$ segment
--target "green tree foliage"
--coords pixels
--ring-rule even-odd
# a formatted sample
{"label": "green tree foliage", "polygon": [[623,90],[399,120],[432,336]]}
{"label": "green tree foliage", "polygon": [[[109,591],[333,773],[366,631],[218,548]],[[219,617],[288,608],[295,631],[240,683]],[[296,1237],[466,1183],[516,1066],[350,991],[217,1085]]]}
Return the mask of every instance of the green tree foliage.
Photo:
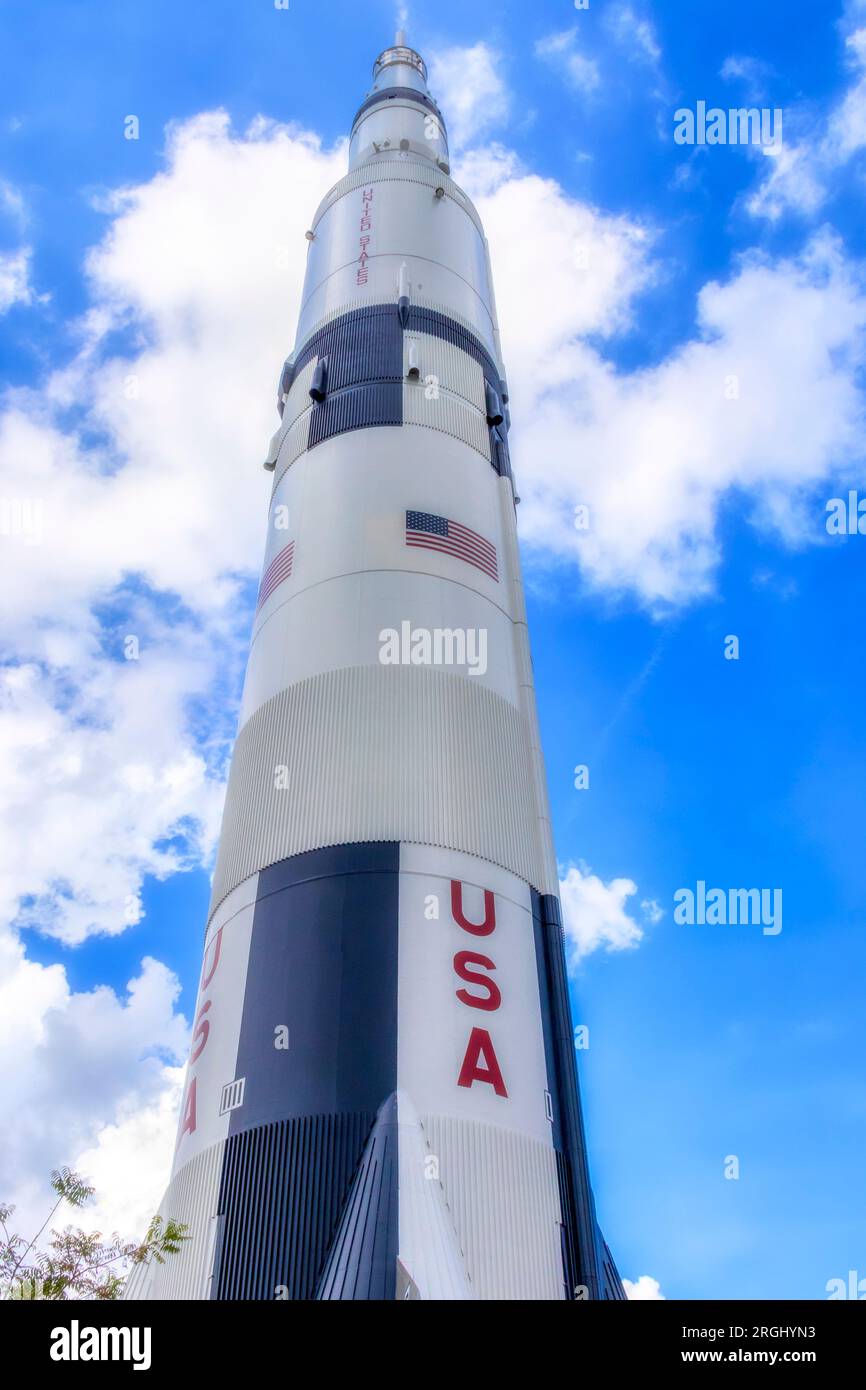
{"label": "green tree foliage", "polygon": [[81,1208],[94,1196],[94,1189],[78,1174],[66,1167],[53,1171],[50,1184],[57,1198],[39,1230],[31,1240],[9,1229],[15,1207],[0,1203],[0,1296],[4,1299],[45,1299],[50,1300],[87,1299],[118,1299],[130,1267],[155,1260],[162,1265],[168,1255],[176,1254],[187,1237],[185,1225],[155,1215],[142,1242],[123,1241],[116,1233],[106,1240],[99,1232],[89,1233],[70,1225],[61,1230],[47,1228],[61,1207]]}

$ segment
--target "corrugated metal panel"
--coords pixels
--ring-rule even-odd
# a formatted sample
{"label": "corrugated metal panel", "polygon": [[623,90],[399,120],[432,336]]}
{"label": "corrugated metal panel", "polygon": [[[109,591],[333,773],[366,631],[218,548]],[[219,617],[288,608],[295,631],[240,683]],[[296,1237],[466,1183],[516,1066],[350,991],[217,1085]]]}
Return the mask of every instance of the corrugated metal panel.
{"label": "corrugated metal panel", "polygon": [[296,354],[298,369],[307,366],[312,359],[328,356],[328,393],[365,382],[402,379],[402,328],[394,303],[368,305],[342,314],[326,322],[307,338],[304,346]]}
{"label": "corrugated metal panel", "polygon": [[554,1149],[536,1140],[506,1129],[437,1115],[421,1117],[431,1150],[438,1156],[440,1175],[476,1298],[487,1300],[562,1300],[563,1293],[559,1203]]}
{"label": "corrugated metal panel", "polygon": [[[459,849],[501,865],[530,883],[537,883],[542,864],[532,785],[529,736],[523,717],[509,702],[466,677],[429,667],[376,666],[337,670],[299,682],[262,705],[241,730],[234,751],[213,888],[211,912],[232,888],[258,869],[308,849],[364,841],[409,841]],[[286,766],[285,789],[275,789],[275,768]]]}
{"label": "corrugated metal panel", "polygon": [[484,376],[498,394],[501,384],[500,373],[495,360],[479,337],[475,329],[465,326],[465,322],[449,310],[414,302],[410,305],[408,327],[410,331],[424,333],[440,338],[474,357],[482,367]]}
{"label": "corrugated metal panel", "polygon": [[402,422],[402,388],[398,380],[350,387],[335,394],[329,393],[326,400],[313,411],[310,427],[309,449],[336,435],[354,430],[379,426],[399,426]]}
{"label": "corrugated metal panel", "polygon": [[481,219],[470,199],[454,180],[428,163],[401,158],[379,162],[368,162],[351,172],[333,187],[317,209],[312,225],[314,232],[322,217],[339,199],[358,188],[378,182],[396,181],[413,182],[434,189],[440,186],[445,190],[445,195],[457,203],[470,217],[483,239],[484,234]]}
{"label": "corrugated metal panel", "polygon": [[598,1230],[598,1241],[601,1252],[601,1258],[603,1281],[602,1297],[609,1301],[627,1301],[627,1294],[608,1246],[600,1230]]}
{"label": "corrugated metal panel", "polygon": [[308,448],[312,413],[312,403],[308,401],[308,410],[298,418],[287,432],[280,447],[274,472],[273,491],[287,470]]}
{"label": "corrugated metal panel", "polygon": [[[410,346],[414,343],[417,354],[417,362],[421,378],[418,389],[425,393],[425,379],[433,375],[441,388],[463,398],[479,411],[483,411],[485,404],[484,375],[481,365],[467,352],[437,336],[419,332],[408,332],[404,335],[403,352],[403,375],[408,375]],[[435,399],[430,401],[431,406],[437,404]]]}
{"label": "corrugated metal panel", "polygon": [[460,440],[476,450],[486,461],[490,462],[490,442],[489,433],[484,416],[473,406],[461,398],[440,387],[437,398],[428,399],[424,383],[406,383],[403,388],[403,423],[440,431]]}
{"label": "corrugated metal panel", "polygon": [[440,301],[429,298],[423,294],[414,293],[412,297],[412,307],[410,311],[410,316],[413,309],[428,310],[445,318],[449,318],[456,322],[477,340],[477,329],[470,319],[463,315],[455,308]]}
{"label": "corrugated metal panel", "polygon": [[162,1265],[155,1263],[134,1268],[127,1281],[123,1295],[125,1299],[164,1299],[197,1300],[208,1298],[214,1248],[213,1237],[225,1143],[219,1142],[192,1159],[175,1175],[160,1205],[159,1214],[186,1224],[188,1237],[177,1254],[168,1256]]}
{"label": "corrugated metal panel", "polygon": [[[322,316],[296,344],[294,357],[296,361],[300,361],[312,339],[325,327],[336,320],[352,314],[369,312],[372,308],[381,307],[386,308],[396,314],[397,305],[396,296],[393,305],[381,306],[371,306],[369,298],[356,297],[345,301]],[[412,291],[412,305],[427,310],[443,317],[452,319],[477,340],[477,330],[470,320],[454,308],[429,298],[422,293]]]}
{"label": "corrugated metal panel", "polygon": [[296,341],[295,355],[299,357],[311,339],[330,323],[346,315],[365,311],[370,308],[370,298],[355,297],[346,300],[326,313],[310,327],[304,338]]}
{"label": "corrugated metal panel", "polygon": [[219,1254],[214,1271],[213,1297],[236,1300],[312,1299],[316,1285],[375,1115],[370,1112],[298,1116],[243,1132],[227,1141],[219,1205],[223,1224]]}

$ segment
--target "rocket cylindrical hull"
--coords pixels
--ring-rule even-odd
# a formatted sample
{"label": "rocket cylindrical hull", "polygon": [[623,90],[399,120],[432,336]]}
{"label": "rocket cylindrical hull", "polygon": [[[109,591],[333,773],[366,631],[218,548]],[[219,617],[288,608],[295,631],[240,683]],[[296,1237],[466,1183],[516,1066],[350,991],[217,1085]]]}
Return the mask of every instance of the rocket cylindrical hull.
{"label": "rocket cylindrical hull", "polygon": [[504,414],[507,399],[486,244],[477,212],[448,175],[445,129],[426,90],[423,62],[401,45],[380,58],[373,90],[356,118],[350,174],[325,199],[314,220],[296,350],[281,379],[282,423],[268,459],[274,474],[263,575],[221,835],[173,1174],[161,1211],[188,1225],[191,1237],[177,1257],[133,1274],[127,1296],[238,1299],[553,1299],[622,1295],[595,1223],[579,1106],[553,848],[534,699]]}

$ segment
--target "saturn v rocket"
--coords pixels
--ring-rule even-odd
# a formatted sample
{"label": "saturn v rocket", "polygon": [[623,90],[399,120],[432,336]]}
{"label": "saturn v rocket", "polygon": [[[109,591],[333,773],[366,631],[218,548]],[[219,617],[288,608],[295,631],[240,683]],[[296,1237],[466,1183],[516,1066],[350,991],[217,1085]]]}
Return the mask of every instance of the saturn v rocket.
{"label": "saturn v rocket", "polygon": [[131,1275],[127,1297],[188,1299],[599,1299],[625,1296],[596,1222],[578,1092],[555,859],[535,704],[508,443],[509,411],[487,242],[477,210],[450,176],[445,120],[427,87],[426,65],[401,35],[374,63],[373,84],[353,121],[348,173],[327,195],[312,220],[297,342],[278,383],[280,423],[265,464],[273,476],[264,565],[218,851],[173,1172],[160,1212],[187,1225],[189,1238],[179,1254]]}

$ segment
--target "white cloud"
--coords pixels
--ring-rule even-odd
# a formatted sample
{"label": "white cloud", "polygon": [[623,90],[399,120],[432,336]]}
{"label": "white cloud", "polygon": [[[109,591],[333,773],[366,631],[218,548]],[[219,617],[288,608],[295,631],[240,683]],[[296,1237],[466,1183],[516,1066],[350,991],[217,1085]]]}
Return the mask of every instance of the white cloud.
{"label": "white cloud", "polygon": [[160,878],[208,858],[216,837],[222,798],[220,778],[210,775],[203,755],[192,748],[184,706],[194,694],[206,698],[219,672],[201,637],[180,627],[150,648],[146,632],[141,660],[133,662],[78,658],[74,666],[51,669],[32,663],[0,669],[0,917],[8,923],[15,918],[73,945],[94,932],[117,934],[139,919],[138,895],[147,874]]}
{"label": "white cloud", "polygon": [[162,1087],[147,1104],[136,1097],[125,1097],[119,1106],[117,1120],[100,1128],[92,1145],[75,1156],[69,1165],[87,1177],[95,1192],[94,1202],[79,1213],[76,1220],[83,1228],[107,1233],[116,1231],[126,1238],[140,1238],[162,1200],[172,1164],[185,1071],[184,1067],[164,1066],[162,1072]]}
{"label": "white cloud", "polygon": [[659,1282],[648,1275],[641,1275],[637,1281],[623,1280],[628,1299],[634,1301],[665,1301],[665,1297],[660,1288]]}
{"label": "white cloud", "polygon": [[0,253],[0,314],[4,314],[17,303],[28,304],[33,302],[34,292],[30,283],[30,264],[32,253],[30,248],[24,247],[14,252]]}
{"label": "white cloud", "polygon": [[720,75],[725,81],[749,80],[753,77],[758,67],[757,60],[748,56],[729,55],[724,61],[720,70]]}
{"label": "white cloud", "polygon": [[820,163],[811,147],[805,144],[785,144],[762,148],[759,157],[767,161],[763,180],[747,201],[747,209],[753,215],[776,221],[787,211],[793,209],[803,215],[811,215],[820,208],[827,196]]}
{"label": "white cloud", "polygon": [[[26,960],[20,943],[6,932],[0,936],[0,998],[3,1029],[0,1039],[0,1073],[3,1079],[3,1112],[11,1121],[4,1126],[2,1145],[3,1199],[16,1203],[15,1228],[32,1234],[47,1213],[46,1181],[52,1168],[67,1163],[99,1179],[98,1186],[115,1205],[116,1224],[123,1234],[137,1234],[123,1214],[120,1196],[134,1179],[112,1174],[98,1162],[113,1146],[117,1154],[125,1134],[129,1151],[136,1133],[156,1154],[165,1154],[165,1136],[173,1131],[179,1067],[188,1047],[188,1023],[174,1010],[180,987],[176,977],[156,960],[144,958],[139,975],[129,982],[125,998],[103,985],[81,993],[71,991],[64,968],[58,965],[44,967]],[[119,1121],[119,1135],[106,1128],[106,1119]],[[141,1201],[148,1206],[152,1183],[146,1183]],[[144,1150],[134,1162],[141,1167]]]}
{"label": "white cloud", "polygon": [[[866,147],[866,26],[851,29],[845,37],[846,58],[852,79],[845,93],[823,121],[811,120],[811,126],[796,143],[787,143],[776,151],[765,168],[760,185],[745,203],[751,215],[775,221],[788,212],[810,217],[823,205],[832,190],[840,172],[853,156]],[[786,112],[786,123],[791,126]]]}
{"label": "white cloud", "polygon": [[645,899],[640,902],[640,907],[645,918],[650,924],[655,925],[659,922],[664,915],[664,911],[656,900],[652,899]]}
{"label": "white cloud", "polygon": [[479,141],[508,118],[511,97],[502,74],[503,56],[482,40],[470,47],[455,46],[432,52],[428,66],[429,86],[445,117],[452,157],[472,141]]}
{"label": "white cloud", "polygon": [[[556,71],[572,89],[584,95],[595,94],[602,87],[602,66],[598,57],[584,50],[584,40],[591,31],[584,21],[565,30],[551,33],[536,41],[534,48],[535,56]],[[637,63],[654,70],[660,65],[662,54],[652,22],[627,0],[620,0],[604,9],[603,16],[604,30],[612,41],[614,62],[609,75],[612,82],[616,82],[623,57],[628,63]]]}
{"label": "white cloud", "polygon": [[847,56],[854,75],[854,80],[836,110],[832,113],[829,124],[828,139],[830,148],[839,160],[847,160],[852,154],[866,146],[866,27],[855,30],[846,37]]}
{"label": "white cloud", "polygon": [[7,181],[0,179],[0,211],[9,218],[20,228],[27,224],[27,211],[22,191]]}
{"label": "white cloud", "polygon": [[661,62],[662,52],[653,26],[646,16],[638,13],[634,6],[622,0],[605,11],[606,22],[616,42],[627,51],[631,57],[647,62],[654,66]]}
{"label": "white cloud", "polygon": [[628,913],[628,899],[637,894],[637,886],[631,879],[619,878],[605,883],[585,866],[570,865],[559,885],[565,935],[573,961],[579,961],[601,947],[610,952],[635,948],[643,937],[643,929]]}
{"label": "white cloud", "polygon": [[[726,281],[706,284],[698,296],[695,335],[656,364],[633,372],[617,372],[589,339],[625,331],[635,297],[652,281],[651,233],[632,219],[609,217],[567,196],[561,188],[484,151],[467,159],[467,171],[489,236],[512,401],[512,451],[521,494],[520,531],[542,560],[571,561],[592,585],[636,595],[651,608],[687,603],[711,591],[721,554],[715,527],[719,508],[735,491],[750,502],[756,522],[788,544],[819,538],[803,508],[809,492],[833,471],[853,470],[861,455],[863,404],[858,385],[866,309],[861,273],[829,234],[817,235],[798,258],[779,262],[755,255],[742,258]],[[590,529],[575,531],[574,508],[589,506]]]}
{"label": "white cloud", "polygon": [[[569,327],[599,292],[609,264],[590,262],[592,287],[574,303],[568,289],[573,272],[562,249],[543,258],[545,283],[553,287],[541,305],[536,286],[515,274],[521,250],[498,244],[504,228],[494,219],[490,234],[507,352],[513,365],[513,455],[522,498],[520,530],[542,559],[572,560],[590,583],[612,591],[631,592],[653,609],[684,604],[710,592],[722,553],[715,525],[722,501],[736,492],[750,501],[753,520],[762,530],[791,545],[821,539],[805,505],[811,491],[829,475],[853,471],[863,454],[863,399],[857,381],[865,345],[866,301],[861,271],[828,233],[815,238],[798,259],[774,262],[756,255],[744,258],[726,283],[705,284],[697,300],[697,335],[655,366],[620,374]],[[589,529],[575,530],[575,506],[589,507]],[[509,197],[507,186],[492,201]],[[554,287],[564,285],[561,302]]]}
{"label": "white cloud", "polygon": [[526,172],[515,153],[497,141],[484,145],[475,146],[458,154],[454,168],[455,176],[460,184],[473,200],[493,194],[503,184],[523,176]]}
{"label": "white cloud", "polygon": [[584,94],[592,93],[599,87],[601,79],[598,63],[580,52],[578,45],[578,29],[571,29],[549,35],[537,41],[534,49],[536,57],[549,64],[553,69],[561,74],[572,88]]}
{"label": "white cloud", "polygon": [[763,92],[767,80],[773,71],[769,64],[758,58],[750,55],[729,55],[724,61],[720,70],[720,75],[724,81],[743,84],[751,96],[757,98]]}
{"label": "white cloud", "polygon": [[[609,216],[567,195],[557,182],[513,168],[498,185],[491,179],[492,191],[478,197],[479,208],[491,246],[504,351],[513,391],[531,395],[551,389],[568,377],[571,364],[559,354],[579,337],[594,334],[608,336],[628,326],[632,300],[652,279],[647,257],[651,239],[648,230],[632,218]],[[516,420],[529,402],[524,394],[525,406],[513,412]]]}

